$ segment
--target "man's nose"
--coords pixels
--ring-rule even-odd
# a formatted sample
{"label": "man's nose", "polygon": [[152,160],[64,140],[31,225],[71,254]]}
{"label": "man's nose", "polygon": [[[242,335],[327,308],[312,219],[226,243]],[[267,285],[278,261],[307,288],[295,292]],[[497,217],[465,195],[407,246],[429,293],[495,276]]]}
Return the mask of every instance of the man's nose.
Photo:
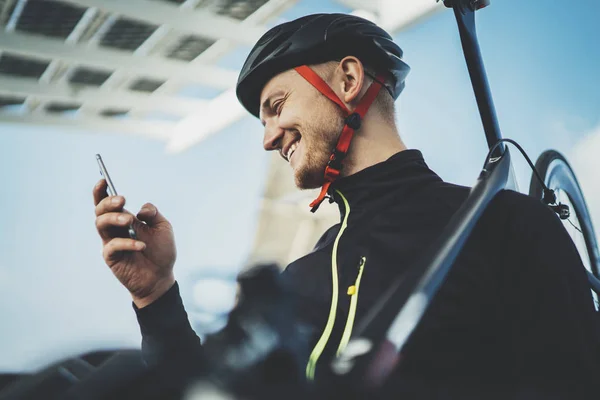
{"label": "man's nose", "polygon": [[284,135],[285,131],[276,124],[272,123],[268,123],[265,127],[263,142],[263,146],[266,151],[277,150],[281,147],[281,142]]}

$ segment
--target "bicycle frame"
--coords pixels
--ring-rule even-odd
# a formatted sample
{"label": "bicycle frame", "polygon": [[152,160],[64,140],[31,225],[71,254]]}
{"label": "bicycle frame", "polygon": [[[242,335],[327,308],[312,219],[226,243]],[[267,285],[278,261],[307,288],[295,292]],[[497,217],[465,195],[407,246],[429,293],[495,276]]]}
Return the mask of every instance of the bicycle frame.
{"label": "bicycle frame", "polygon": [[[497,193],[508,186],[512,171],[510,154],[502,143],[491,155],[465,203],[460,207],[426,256],[410,269],[407,275],[395,281],[358,325],[352,338],[345,349],[332,364],[333,371],[343,379],[364,381],[367,386],[378,387],[394,368],[398,360],[397,356],[424,314],[433,297],[443,282],[481,215]],[[463,49],[487,142],[490,149],[502,138],[477,38],[475,24],[475,11],[489,5],[489,0],[445,0],[443,4],[453,9],[457,21]]]}
{"label": "bicycle frame", "polygon": [[[456,18],[460,35],[462,45],[469,73],[487,141],[488,147],[491,148],[501,138],[501,134],[494,104],[478,42],[475,23],[475,8],[473,3],[480,4],[478,9],[489,4],[489,1],[487,2],[468,0],[447,0],[443,3],[448,7],[452,7]],[[498,151],[493,154],[497,157],[504,152],[504,143],[498,147]]]}

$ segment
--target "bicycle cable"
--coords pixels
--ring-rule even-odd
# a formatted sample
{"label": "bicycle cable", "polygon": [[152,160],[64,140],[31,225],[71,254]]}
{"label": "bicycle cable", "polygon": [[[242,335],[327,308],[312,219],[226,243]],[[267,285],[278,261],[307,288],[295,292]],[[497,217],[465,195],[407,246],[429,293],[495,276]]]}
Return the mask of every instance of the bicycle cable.
{"label": "bicycle cable", "polygon": [[574,228],[579,232],[583,234],[582,230],[578,227],[569,219],[566,220],[574,227],[572,228]]}
{"label": "bicycle cable", "polygon": [[568,205],[560,203],[556,204],[556,196],[555,191],[547,187],[531,160],[521,146],[514,140],[507,138],[498,139],[498,142],[493,145],[489,151],[486,160],[486,165],[492,158],[492,154],[504,141],[512,144],[519,150],[526,160],[543,189],[543,196],[542,201],[547,205],[563,220],[568,220],[575,228],[581,232],[569,219],[570,215],[570,209]]}

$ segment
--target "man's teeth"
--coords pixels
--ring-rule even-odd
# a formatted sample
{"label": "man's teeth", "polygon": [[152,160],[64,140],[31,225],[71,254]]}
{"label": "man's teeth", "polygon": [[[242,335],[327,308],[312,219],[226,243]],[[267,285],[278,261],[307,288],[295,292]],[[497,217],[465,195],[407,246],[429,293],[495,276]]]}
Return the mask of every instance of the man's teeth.
{"label": "man's teeth", "polygon": [[298,145],[299,141],[297,141],[293,143],[288,150],[286,157],[289,163],[291,156],[296,149]]}

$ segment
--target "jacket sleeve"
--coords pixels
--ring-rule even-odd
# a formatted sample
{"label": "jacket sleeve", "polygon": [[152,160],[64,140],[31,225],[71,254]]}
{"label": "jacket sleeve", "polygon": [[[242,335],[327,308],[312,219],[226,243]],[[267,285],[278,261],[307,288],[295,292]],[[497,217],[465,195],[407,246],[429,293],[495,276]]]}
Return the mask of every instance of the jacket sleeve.
{"label": "jacket sleeve", "polygon": [[148,367],[161,369],[179,377],[190,377],[200,374],[204,359],[202,346],[199,338],[191,327],[180,294],[178,285],[176,282],[167,292],[153,303],[141,309],[133,305],[142,334],[142,352],[143,358]]}

